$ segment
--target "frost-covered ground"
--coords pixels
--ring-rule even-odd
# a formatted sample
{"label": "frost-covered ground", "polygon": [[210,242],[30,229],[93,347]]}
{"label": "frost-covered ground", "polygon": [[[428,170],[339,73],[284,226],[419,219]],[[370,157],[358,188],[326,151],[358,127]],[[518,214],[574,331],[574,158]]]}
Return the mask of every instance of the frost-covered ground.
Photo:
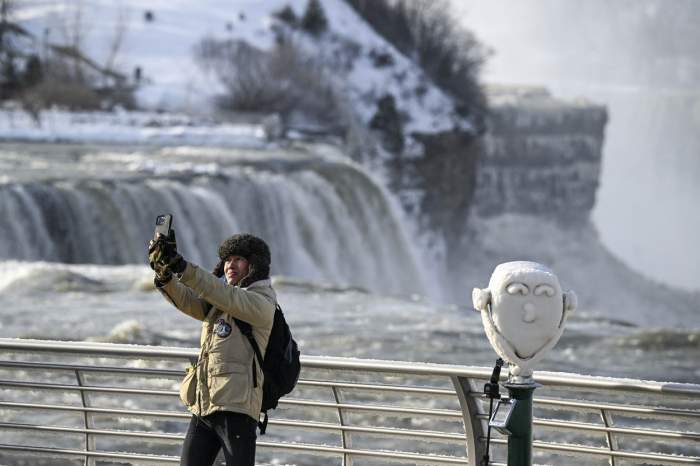
{"label": "frost-covered ground", "polygon": [[[307,0],[238,0],[234,2],[219,0],[181,0],[145,2],[137,0],[88,0],[77,2],[66,0],[24,0],[19,2],[14,13],[16,19],[37,37],[42,37],[45,30],[50,43],[65,43],[67,31],[82,30],[82,47],[92,59],[101,64],[106,62],[120,25],[124,31],[114,67],[130,75],[137,67],[141,68],[144,83],[138,93],[139,104],[148,109],[184,111],[195,114],[206,114],[212,110],[212,98],[224,90],[213,74],[205,72],[195,61],[192,48],[204,37],[219,39],[242,39],[259,48],[268,49],[273,46],[275,39],[271,14],[289,4],[300,18],[307,4]],[[327,71],[336,77],[338,89],[345,90],[363,121],[368,121],[376,110],[376,99],[388,93],[395,95],[400,110],[407,115],[406,132],[445,130],[455,126],[470,127],[469,122],[454,115],[452,100],[429,81],[420,69],[377,34],[342,0],[325,0],[322,4],[329,23],[329,32],[314,40],[306,33],[295,33],[295,41],[309,53],[327,64]],[[370,54],[378,52],[391,54],[393,65],[376,67]],[[352,55],[350,64],[340,65],[338,57]],[[153,21],[145,21],[146,11],[152,12]],[[75,20],[77,7],[81,12],[79,26]]]}

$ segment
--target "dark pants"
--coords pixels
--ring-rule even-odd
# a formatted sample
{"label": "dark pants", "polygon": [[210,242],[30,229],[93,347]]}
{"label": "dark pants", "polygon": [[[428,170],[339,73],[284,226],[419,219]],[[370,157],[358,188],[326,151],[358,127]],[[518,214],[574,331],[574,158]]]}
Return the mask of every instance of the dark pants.
{"label": "dark pants", "polygon": [[220,449],[223,448],[227,466],[254,466],[255,460],[256,434],[257,422],[252,418],[244,414],[231,412],[217,412],[204,417],[193,416],[186,435],[183,447],[180,466],[212,466]]}

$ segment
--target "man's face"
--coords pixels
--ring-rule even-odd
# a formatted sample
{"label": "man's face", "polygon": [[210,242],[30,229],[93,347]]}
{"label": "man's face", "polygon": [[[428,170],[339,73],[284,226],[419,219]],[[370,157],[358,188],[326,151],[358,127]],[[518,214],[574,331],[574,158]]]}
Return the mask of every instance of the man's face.
{"label": "man's face", "polygon": [[249,262],[244,257],[233,255],[227,258],[224,264],[224,273],[228,284],[233,285],[238,284],[242,278],[248,275],[249,271]]}

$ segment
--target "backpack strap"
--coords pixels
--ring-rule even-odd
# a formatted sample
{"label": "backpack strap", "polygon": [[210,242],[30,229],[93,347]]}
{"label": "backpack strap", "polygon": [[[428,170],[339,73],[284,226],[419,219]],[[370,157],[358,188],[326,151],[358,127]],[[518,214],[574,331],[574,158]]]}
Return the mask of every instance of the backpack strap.
{"label": "backpack strap", "polygon": [[258,344],[254,337],[252,333],[252,326],[248,323],[238,319],[234,318],[236,324],[240,330],[243,335],[247,337],[252,346],[260,365],[263,367],[264,360]]}
{"label": "backpack strap", "polygon": [[[246,322],[235,318],[233,319],[243,335],[247,337],[255,353],[261,367],[264,367],[264,360],[258,344],[252,333],[252,326]],[[266,409],[263,413],[265,418],[261,421],[257,421],[261,436],[265,434],[268,421],[268,414]],[[254,386],[257,386],[255,361],[254,359],[253,366]],[[275,313],[280,309],[278,303],[275,309]],[[274,315],[273,317],[273,327],[274,325]]]}
{"label": "backpack strap", "polygon": [[[241,332],[250,342],[252,347],[262,369],[263,366],[263,358],[258,345],[252,333],[252,326],[248,323],[235,318],[233,319]],[[257,371],[254,357],[252,366],[253,384],[254,388],[258,386],[257,377]]]}
{"label": "backpack strap", "polygon": [[[240,330],[242,334],[246,336],[250,343],[253,348],[259,363],[261,367],[264,367],[264,359],[261,351],[259,346],[252,333],[252,326],[248,323],[244,321],[234,318],[236,324]],[[280,310],[279,304],[276,304],[275,313]],[[273,316],[273,327],[274,325],[274,314]]]}
{"label": "backpack strap", "polygon": [[268,422],[268,414],[266,409],[264,412],[264,417],[263,421],[258,421],[258,426],[260,430],[261,435],[265,435],[266,429]]}

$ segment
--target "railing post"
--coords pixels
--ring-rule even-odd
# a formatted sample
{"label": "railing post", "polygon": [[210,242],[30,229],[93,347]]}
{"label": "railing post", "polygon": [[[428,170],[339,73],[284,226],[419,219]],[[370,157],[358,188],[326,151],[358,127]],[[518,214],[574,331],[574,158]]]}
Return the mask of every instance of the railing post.
{"label": "railing post", "polygon": [[480,405],[475,398],[471,396],[472,392],[476,391],[473,382],[465,377],[457,376],[451,378],[458,397],[462,411],[465,433],[467,456],[469,466],[478,466],[485,453],[485,446],[480,440],[486,436],[482,422],[478,417],[479,414],[483,414]]}
{"label": "railing post", "polygon": [[[90,426],[90,421],[88,412],[85,410],[83,410],[83,416],[84,426],[86,430],[85,447],[86,451],[93,451],[95,448],[94,439],[89,432]],[[87,396],[84,390],[80,390],[81,399],[83,408],[86,408],[88,405],[86,396]],[[79,386],[84,386],[82,378],[82,374],[76,368],[75,372],[76,378]],[[95,466],[95,460],[86,454],[85,459],[85,466]]]}
{"label": "railing post", "polygon": [[510,433],[508,437],[508,466],[531,466],[532,462],[532,403],[534,390],[538,385],[534,383],[522,384],[515,384],[509,383],[504,386],[508,389],[511,400],[512,399],[518,400],[514,408],[508,426]]}
{"label": "railing post", "polygon": [[[618,444],[617,439],[615,435],[608,430],[606,433],[606,439],[608,446],[611,451],[614,451],[618,449]],[[613,424],[613,422],[609,412],[605,409],[601,409],[601,416],[603,421],[606,428],[610,428]],[[610,466],[616,466],[616,461],[615,456],[611,455],[609,461]]]}
{"label": "railing post", "polygon": [[[343,449],[347,449],[351,447],[351,442],[350,433],[343,429],[341,431],[341,436]],[[343,457],[342,466],[352,466],[352,457],[348,454],[344,452]],[[335,401],[338,406],[341,403],[340,395],[338,391],[337,387],[333,386],[332,389]],[[339,420],[341,427],[345,425],[343,415],[342,409],[338,407],[338,412]]]}

